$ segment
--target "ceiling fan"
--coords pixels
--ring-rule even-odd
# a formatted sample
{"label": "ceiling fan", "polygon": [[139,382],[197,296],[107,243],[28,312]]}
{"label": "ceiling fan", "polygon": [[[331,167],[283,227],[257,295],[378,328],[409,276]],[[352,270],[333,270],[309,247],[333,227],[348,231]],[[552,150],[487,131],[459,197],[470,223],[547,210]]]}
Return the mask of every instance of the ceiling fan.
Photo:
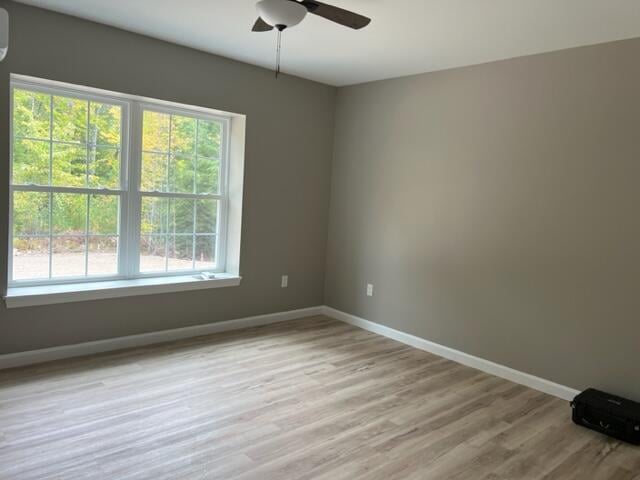
{"label": "ceiling fan", "polygon": [[262,0],[255,5],[259,15],[252,29],[253,32],[267,32],[275,28],[278,32],[276,63],[276,79],[279,73],[280,69],[281,34],[284,30],[300,23],[308,13],[314,14],[344,26],[357,30],[365,27],[370,23],[371,19],[347,10],[314,0]]}

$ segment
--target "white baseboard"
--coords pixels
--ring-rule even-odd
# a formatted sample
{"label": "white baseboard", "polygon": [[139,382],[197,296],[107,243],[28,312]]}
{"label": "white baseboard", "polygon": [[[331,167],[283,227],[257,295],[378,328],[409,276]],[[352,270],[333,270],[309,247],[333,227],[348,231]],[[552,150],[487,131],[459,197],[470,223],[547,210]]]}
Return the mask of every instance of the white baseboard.
{"label": "white baseboard", "polygon": [[526,373],[456,350],[392,328],[325,306],[323,310],[325,315],[411,346],[440,356],[456,362],[508,380],[560,398],[566,400],[571,400],[580,392],[569,387]]}
{"label": "white baseboard", "polygon": [[213,323],[160,331],[83,343],[9,354],[0,355],[0,369],[4,369],[62,359],[153,344],[233,330],[258,326],[323,314],[323,306],[317,306],[302,309],[255,316]]}
{"label": "white baseboard", "polygon": [[417,348],[440,356],[459,363],[566,400],[571,400],[580,392],[571,388],[438,344],[416,336],[381,325],[327,306],[317,306],[302,309],[256,316],[200,325],[77,344],[9,354],[0,355],[0,369],[3,369],[111,351],[234,330],[264,325],[322,314]]}

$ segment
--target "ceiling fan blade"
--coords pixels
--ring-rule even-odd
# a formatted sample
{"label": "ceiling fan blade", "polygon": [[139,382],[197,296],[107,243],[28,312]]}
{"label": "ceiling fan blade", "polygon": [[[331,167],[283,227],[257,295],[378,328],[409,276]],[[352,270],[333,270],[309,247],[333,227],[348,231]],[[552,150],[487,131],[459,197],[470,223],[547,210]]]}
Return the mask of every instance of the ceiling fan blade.
{"label": "ceiling fan blade", "polygon": [[332,21],[341,25],[356,29],[360,29],[365,27],[371,22],[370,18],[366,17],[344,9],[313,0],[305,0],[301,2],[307,8],[310,13],[317,15]]}
{"label": "ceiling fan blade", "polygon": [[252,29],[253,32],[265,32],[273,30],[273,27],[262,20],[262,18],[258,17]]}

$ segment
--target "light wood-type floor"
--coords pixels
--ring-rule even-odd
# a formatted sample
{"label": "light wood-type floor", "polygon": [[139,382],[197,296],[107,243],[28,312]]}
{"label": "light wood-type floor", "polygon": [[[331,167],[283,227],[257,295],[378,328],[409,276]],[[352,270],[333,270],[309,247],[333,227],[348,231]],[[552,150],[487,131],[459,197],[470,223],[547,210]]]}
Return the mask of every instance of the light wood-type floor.
{"label": "light wood-type floor", "polygon": [[640,450],[570,424],[568,403],[325,317],[315,317],[280,324],[0,372],[0,479],[37,479],[174,480],[191,479],[305,479],[324,480],[359,479],[403,480],[468,479],[640,479]]}

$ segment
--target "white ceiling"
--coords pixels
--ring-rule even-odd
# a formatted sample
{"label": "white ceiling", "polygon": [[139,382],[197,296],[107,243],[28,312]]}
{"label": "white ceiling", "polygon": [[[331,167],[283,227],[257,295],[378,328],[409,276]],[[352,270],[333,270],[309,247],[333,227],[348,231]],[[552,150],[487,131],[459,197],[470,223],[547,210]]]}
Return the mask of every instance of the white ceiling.
{"label": "white ceiling", "polygon": [[[284,72],[338,86],[480,63],[543,52],[640,36],[640,0],[324,0],[329,3],[372,17],[372,23],[363,30],[354,31],[310,14],[299,26],[284,33],[282,60]],[[253,33],[249,30],[256,18],[255,0],[18,0],[24,3],[62,12],[261,66],[272,68],[275,56],[275,33]]]}

